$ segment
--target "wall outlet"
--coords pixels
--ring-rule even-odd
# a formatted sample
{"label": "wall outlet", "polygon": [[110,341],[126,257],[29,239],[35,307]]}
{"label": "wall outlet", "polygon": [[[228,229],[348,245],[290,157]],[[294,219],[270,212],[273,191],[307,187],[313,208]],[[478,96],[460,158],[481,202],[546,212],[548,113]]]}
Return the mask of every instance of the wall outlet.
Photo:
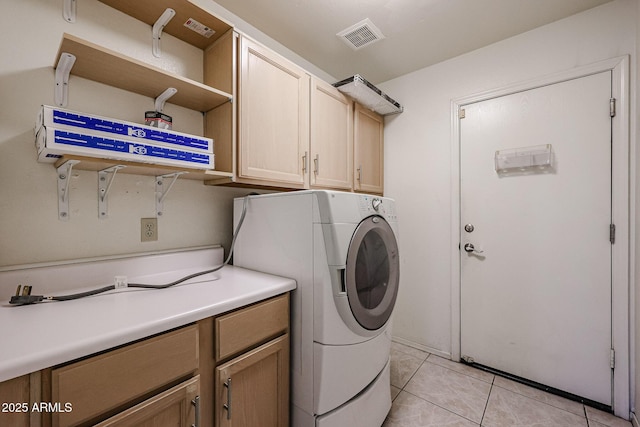
{"label": "wall outlet", "polygon": [[141,242],[156,241],[158,240],[158,229],[157,218],[141,218]]}

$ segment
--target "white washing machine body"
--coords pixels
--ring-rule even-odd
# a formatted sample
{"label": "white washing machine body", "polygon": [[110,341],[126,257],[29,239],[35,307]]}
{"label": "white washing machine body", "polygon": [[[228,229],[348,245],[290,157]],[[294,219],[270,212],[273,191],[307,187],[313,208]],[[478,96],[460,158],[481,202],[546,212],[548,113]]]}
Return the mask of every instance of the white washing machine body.
{"label": "white washing machine body", "polygon": [[[246,216],[235,246],[234,265],[293,278],[298,282],[291,300],[291,331],[292,427],[340,427],[348,423],[350,427],[368,427],[381,425],[391,405],[389,394],[389,358],[391,338],[390,321],[398,286],[397,220],[392,199],[350,193],[314,190],[253,196],[246,199]],[[245,204],[245,198],[237,198],[234,204],[234,227],[238,222]]]}

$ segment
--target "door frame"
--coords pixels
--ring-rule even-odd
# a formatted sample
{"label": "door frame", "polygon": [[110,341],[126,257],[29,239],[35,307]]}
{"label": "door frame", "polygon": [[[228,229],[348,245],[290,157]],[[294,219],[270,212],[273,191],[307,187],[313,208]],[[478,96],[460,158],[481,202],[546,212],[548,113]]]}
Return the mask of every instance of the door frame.
{"label": "door frame", "polygon": [[458,112],[466,105],[555,84],[607,71],[612,71],[612,95],[616,100],[616,110],[612,125],[612,220],[616,226],[616,238],[612,248],[612,347],[616,350],[612,392],[612,407],[616,415],[628,418],[630,413],[630,400],[632,393],[630,377],[631,368],[630,313],[633,313],[634,300],[630,298],[630,283],[634,283],[631,257],[633,253],[634,241],[633,224],[629,220],[635,217],[635,207],[630,202],[635,192],[635,169],[629,139],[629,56],[622,56],[535,79],[451,100],[451,210],[452,214],[451,231],[451,358],[459,362],[461,355],[461,286],[459,241],[461,243],[460,222],[461,217],[460,206],[460,133]]}

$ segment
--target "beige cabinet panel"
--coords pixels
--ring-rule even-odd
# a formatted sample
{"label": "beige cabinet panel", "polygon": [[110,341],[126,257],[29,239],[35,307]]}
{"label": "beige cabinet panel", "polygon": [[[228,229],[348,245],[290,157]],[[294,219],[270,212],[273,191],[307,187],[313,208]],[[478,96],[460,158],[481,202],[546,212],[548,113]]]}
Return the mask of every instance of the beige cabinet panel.
{"label": "beige cabinet panel", "polygon": [[[204,136],[214,139],[215,168],[216,172],[225,172],[234,175],[236,171],[236,126],[237,120],[235,100],[222,105],[206,112],[204,123]],[[203,52],[204,72],[204,84],[212,87],[216,87],[228,92],[235,97],[237,84],[237,34],[232,31],[229,31]]]}
{"label": "beige cabinet panel", "polygon": [[196,376],[127,410],[95,426],[98,427],[162,427],[166,426],[179,427],[190,427],[197,424],[195,419],[199,419],[199,377]]}
{"label": "beige cabinet panel", "polygon": [[310,181],[311,187],[351,190],[353,179],[353,119],[352,115],[353,107],[353,102],[332,86],[316,78],[312,78],[311,105]]}
{"label": "beige cabinet panel", "polygon": [[309,76],[305,71],[266,48],[241,35],[240,41],[239,122],[239,178],[246,178],[294,188],[304,188],[308,163],[309,129]]}
{"label": "beige cabinet panel", "polygon": [[289,335],[285,334],[216,368],[215,394],[216,398],[215,417],[217,427],[279,427],[288,426],[289,408]]}
{"label": "beige cabinet panel", "polygon": [[383,140],[383,134],[384,124],[382,116],[356,103],[355,108],[354,135],[354,190],[370,193],[379,194],[383,194],[383,153],[384,149]]}

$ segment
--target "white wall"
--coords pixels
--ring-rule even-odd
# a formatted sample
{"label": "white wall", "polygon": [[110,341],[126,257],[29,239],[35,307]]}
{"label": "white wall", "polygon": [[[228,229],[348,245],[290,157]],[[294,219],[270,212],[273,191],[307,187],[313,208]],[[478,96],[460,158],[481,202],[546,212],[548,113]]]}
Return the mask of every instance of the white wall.
{"label": "white wall", "polygon": [[[617,0],[599,7],[450,60],[381,84],[380,88],[406,107],[402,114],[387,118],[385,128],[385,195],[396,199],[400,222],[401,286],[394,317],[394,336],[443,356],[451,353],[451,286],[450,279],[451,253],[458,242],[451,241],[451,117],[451,100],[618,56],[636,53],[637,0]],[[634,95],[632,109],[632,137],[635,142],[636,116]],[[635,61],[632,61],[633,90],[635,94]]]}
{"label": "white wall", "polygon": [[[76,24],[67,23],[62,16],[62,0],[2,1],[4,7],[0,20],[3,36],[0,44],[0,153],[0,269],[13,265],[201,246],[222,243],[228,248],[231,236],[233,197],[246,194],[250,190],[206,186],[200,181],[179,179],[165,200],[165,213],[159,220],[159,241],[140,243],[140,217],[155,217],[154,177],[118,174],[109,195],[109,219],[99,220],[97,213],[97,172],[75,171],[71,183],[70,199],[71,217],[67,223],[57,220],[57,189],[55,169],[51,164],[37,163],[33,132],[35,118],[40,104],[54,105],[54,62],[64,31],[194,80],[202,81],[202,51],[167,35],[162,38],[162,59],[152,57],[150,27],[95,0],[78,1]],[[152,109],[154,100],[73,76],[70,80],[68,108],[136,122],[144,122],[144,111]],[[174,130],[203,135],[202,114],[167,103],[165,112],[174,117]],[[290,59],[311,68],[309,64],[242,21],[238,29],[277,49]],[[200,0],[201,6],[215,13],[223,11],[227,20],[235,24],[233,16],[212,2]],[[15,284],[0,283],[0,300],[13,291]]]}

